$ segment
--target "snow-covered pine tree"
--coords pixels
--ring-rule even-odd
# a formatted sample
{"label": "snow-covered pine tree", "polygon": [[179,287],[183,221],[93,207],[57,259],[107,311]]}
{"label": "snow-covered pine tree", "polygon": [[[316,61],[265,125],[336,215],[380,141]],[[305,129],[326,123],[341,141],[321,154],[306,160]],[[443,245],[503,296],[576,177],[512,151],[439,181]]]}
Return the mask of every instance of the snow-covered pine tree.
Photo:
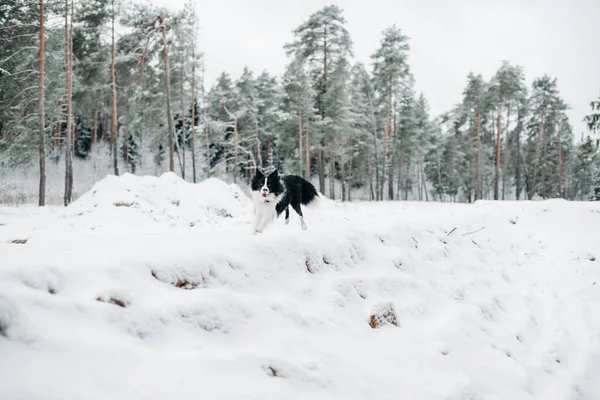
{"label": "snow-covered pine tree", "polygon": [[[317,159],[319,178],[319,188],[321,192],[325,193],[325,165],[328,161],[326,157],[326,141],[332,137],[333,133],[329,131],[324,131],[325,126],[332,126],[324,122],[329,116],[325,95],[328,90],[328,83],[336,66],[340,61],[349,59],[352,55],[352,43],[349,33],[346,28],[346,22],[341,8],[331,4],[310,15],[308,19],[293,31],[295,40],[285,45],[288,56],[304,61],[317,93],[315,106],[319,111],[319,115],[321,119],[321,130],[311,129],[312,142],[317,151]],[[313,128],[318,128],[318,124],[313,124]]]}
{"label": "snow-covered pine tree", "polygon": [[[380,109],[380,118],[385,115],[384,130],[384,153],[385,161],[383,166],[384,174],[387,173],[388,191],[388,199],[392,200],[394,196],[393,182],[394,160],[394,134],[395,128],[394,119],[394,104],[399,90],[409,85],[410,72],[408,64],[408,37],[403,34],[400,29],[393,25],[383,31],[383,35],[379,47],[371,57],[374,64],[373,76],[375,87],[378,93],[378,99],[377,103]],[[383,192],[383,183],[380,188]]]}

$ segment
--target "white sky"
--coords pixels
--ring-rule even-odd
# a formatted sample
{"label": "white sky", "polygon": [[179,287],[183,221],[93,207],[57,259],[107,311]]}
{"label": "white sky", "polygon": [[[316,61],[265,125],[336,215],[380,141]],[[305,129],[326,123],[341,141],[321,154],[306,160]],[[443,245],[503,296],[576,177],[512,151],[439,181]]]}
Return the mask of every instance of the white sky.
{"label": "white sky", "polygon": [[[524,67],[528,85],[536,77],[545,73],[558,78],[559,91],[572,109],[569,113],[577,137],[587,130],[581,120],[590,110],[589,103],[600,95],[600,45],[597,26],[600,13],[600,0],[377,0],[295,0],[195,0],[201,28],[199,41],[205,54],[206,84],[208,89],[221,71],[227,71],[234,79],[240,75],[245,65],[257,73],[265,69],[280,76],[287,61],[282,45],[292,40],[292,30],[325,5],[336,4],[343,9],[354,45],[355,58],[370,65],[370,56],[378,46],[382,29],[395,23],[410,39],[409,61],[416,80],[417,90],[425,93],[433,115],[440,114],[460,102],[469,71],[482,74],[488,80],[500,66],[503,59]],[[186,0],[153,0],[158,4],[179,8]]]}

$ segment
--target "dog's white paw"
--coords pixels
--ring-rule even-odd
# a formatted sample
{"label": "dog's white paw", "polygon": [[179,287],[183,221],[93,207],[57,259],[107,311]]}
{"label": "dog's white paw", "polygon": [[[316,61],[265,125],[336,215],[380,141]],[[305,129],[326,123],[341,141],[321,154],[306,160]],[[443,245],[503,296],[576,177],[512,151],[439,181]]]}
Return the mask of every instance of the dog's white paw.
{"label": "dog's white paw", "polygon": [[289,224],[290,220],[289,219],[285,219],[285,225]]}
{"label": "dog's white paw", "polygon": [[255,235],[262,233],[261,232],[261,230],[255,229],[253,233]]}

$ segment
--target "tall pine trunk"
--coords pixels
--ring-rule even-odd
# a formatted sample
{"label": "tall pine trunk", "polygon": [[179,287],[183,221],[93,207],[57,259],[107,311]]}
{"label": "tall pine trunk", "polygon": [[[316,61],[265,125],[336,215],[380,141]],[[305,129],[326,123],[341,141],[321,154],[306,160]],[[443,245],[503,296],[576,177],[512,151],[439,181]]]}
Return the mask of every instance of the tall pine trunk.
{"label": "tall pine trunk", "polygon": [[394,129],[393,125],[392,112],[392,100],[393,98],[391,76],[390,78],[390,83],[388,101],[387,120],[386,125],[387,137],[387,147],[386,166],[388,174],[388,199],[392,201],[394,197],[393,192],[393,158],[394,150],[393,137]]}
{"label": "tall pine trunk", "polygon": [[180,91],[181,113],[181,137],[182,135],[181,142],[182,142],[181,147],[181,152],[182,166],[181,170],[182,174],[182,179],[185,180],[185,172],[186,168],[185,157],[186,142],[185,117],[184,94],[184,89],[183,91],[184,83],[184,68],[183,70],[184,55],[182,51],[181,70],[180,75]]}
{"label": "tall pine trunk", "polygon": [[500,85],[499,94],[499,99],[497,117],[497,129],[496,152],[495,179],[494,180],[494,200],[499,200],[499,183],[500,175],[499,177],[501,154],[501,122],[503,95],[502,85]]}
{"label": "tall pine trunk", "polygon": [[474,186],[473,183],[473,176],[472,172],[473,156],[472,133],[473,129],[472,128],[472,122],[470,119],[469,126],[469,140],[468,144],[469,162],[468,186],[468,202],[471,203],[472,199],[472,194]]}
{"label": "tall pine trunk", "polygon": [[44,0],[39,0],[40,8],[39,44],[39,74],[38,87],[39,109],[39,163],[40,171],[39,194],[39,206],[45,206],[45,188],[46,184],[45,163],[45,97],[44,90],[45,68],[45,32],[44,25],[45,19],[44,4]]}
{"label": "tall pine trunk", "polygon": [[166,32],[166,23],[160,15],[156,21],[160,22],[162,29],[163,59],[165,75],[166,106],[168,129],[168,136],[167,134],[169,151],[169,168],[170,172],[174,172],[174,145],[175,131],[172,110],[170,90],[170,81],[168,57],[168,50]]}
{"label": "tall pine trunk", "polygon": [[310,121],[308,117],[307,119],[306,132],[305,146],[306,149],[305,153],[306,157],[305,162],[305,179],[309,181],[311,173],[310,164],[310,150],[309,131]]}
{"label": "tall pine trunk", "polygon": [[354,148],[353,150],[354,142],[354,133],[351,133],[349,147],[348,171],[347,182],[347,199],[348,201],[352,201],[352,197],[351,193],[352,193],[353,171],[353,164],[354,156],[353,158]]}
{"label": "tall pine trunk", "polygon": [[520,136],[521,124],[520,120],[522,116],[521,117],[521,112],[519,109],[518,113],[518,117],[519,121],[516,130],[516,151],[517,155],[516,166],[516,200],[520,200],[521,186],[521,161]]}
{"label": "tall pine trunk", "polygon": [[339,145],[338,146],[340,154],[339,156],[340,162],[341,189],[341,197],[342,201],[346,201],[347,197],[346,175],[345,166],[344,152],[342,140],[341,135],[339,135],[338,140]]}
{"label": "tall pine trunk", "polygon": [[94,123],[92,131],[92,136],[91,149],[93,150],[95,148],[97,140],[98,117],[99,112],[94,112]]}
{"label": "tall pine trunk", "polygon": [[541,117],[539,127],[535,152],[532,180],[531,192],[529,195],[530,199],[531,199],[536,190],[537,167],[538,167],[539,156],[541,143],[543,139],[544,133],[544,126],[545,110],[546,106],[545,103],[542,103],[541,108]]}
{"label": "tall pine trunk", "polygon": [[562,155],[561,134],[561,128],[560,125],[557,131],[557,136],[558,158],[558,182],[559,196],[564,199],[563,184],[563,172],[564,174],[563,165]]}
{"label": "tall pine trunk", "polygon": [[319,183],[321,193],[325,193],[325,170],[324,159],[323,150],[319,148],[317,160],[318,165]]}
{"label": "tall pine trunk", "polygon": [[336,139],[335,130],[334,132],[334,136],[331,143],[330,155],[329,156],[329,164],[330,186],[330,197],[331,199],[335,199],[335,149],[334,151]]}
{"label": "tall pine trunk", "polygon": [[72,32],[73,10],[74,9],[73,2],[71,2],[71,24],[69,27],[69,1],[65,0],[65,58],[66,80],[66,129],[65,152],[65,184],[64,205],[67,206],[71,203],[72,199],[73,176],[71,143],[72,131],[72,44]]}
{"label": "tall pine trunk", "polygon": [[273,160],[272,141],[272,137],[270,134],[267,139],[267,163],[269,167],[273,166]]}
{"label": "tall pine trunk", "polygon": [[129,142],[128,144],[129,136],[129,132],[126,128],[124,131],[124,149],[125,161],[126,169],[127,171],[127,167],[129,164]]}
{"label": "tall pine trunk", "polygon": [[235,184],[237,182],[238,166],[238,148],[239,142],[238,122],[237,117],[234,121],[234,157],[233,176],[233,180]]}
{"label": "tall pine trunk", "polygon": [[477,182],[475,199],[482,199],[482,193],[481,170],[481,119],[480,104],[477,104],[477,144],[478,148],[477,153],[477,171],[476,176]]}
{"label": "tall pine trunk", "polygon": [[510,157],[509,150],[509,138],[510,116],[510,101],[507,104],[507,117],[505,131],[505,146],[504,163],[502,171],[502,200],[505,200],[506,190],[506,178],[508,173],[509,155]]}
{"label": "tall pine trunk", "polygon": [[299,151],[299,175],[302,175],[303,167],[303,160],[304,156],[303,151],[303,139],[302,118],[302,106],[299,106],[298,111],[298,121]]}
{"label": "tall pine trunk", "polygon": [[116,83],[115,64],[115,13],[114,0],[112,0],[112,36],[111,59],[111,85],[112,103],[111,130],[110,134],[111,146],[113,154],[113,163],[114,173],[117,177],[119,175],[118,166],[118,150],[117,111]]}
{"label": "tall pine trunk", "polygon": [[197,183],[196,168],[196,159],[195,154],[196,150],[195,143],[195,61],[196,63],[195,54],[195,49],[192,58],[193,58],[192,71],[191,96],[191,149],[192,163],[193,183]]}

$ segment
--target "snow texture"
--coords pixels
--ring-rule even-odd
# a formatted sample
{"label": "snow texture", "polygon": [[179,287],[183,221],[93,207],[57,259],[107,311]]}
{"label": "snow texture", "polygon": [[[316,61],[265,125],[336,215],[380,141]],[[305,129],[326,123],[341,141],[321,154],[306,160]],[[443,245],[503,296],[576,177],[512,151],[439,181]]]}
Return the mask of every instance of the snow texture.
{"label": "snow texture", "polygon": [[0,400],[161,399],[394,399],[439,400],[600,399],[600,204],[559,201],[521,202],[478,202],[472,205],[410,202],[338,203],[323,198],[318,208],[304,211],[309,230],[303,231],[294,213],[288,226],[281,218],[261,235],[252,235],[252,203],[243,189],[212,178],[195,186],[167,173],[160,178],[135,176],[107,177],[68,208],[0,208]]}

